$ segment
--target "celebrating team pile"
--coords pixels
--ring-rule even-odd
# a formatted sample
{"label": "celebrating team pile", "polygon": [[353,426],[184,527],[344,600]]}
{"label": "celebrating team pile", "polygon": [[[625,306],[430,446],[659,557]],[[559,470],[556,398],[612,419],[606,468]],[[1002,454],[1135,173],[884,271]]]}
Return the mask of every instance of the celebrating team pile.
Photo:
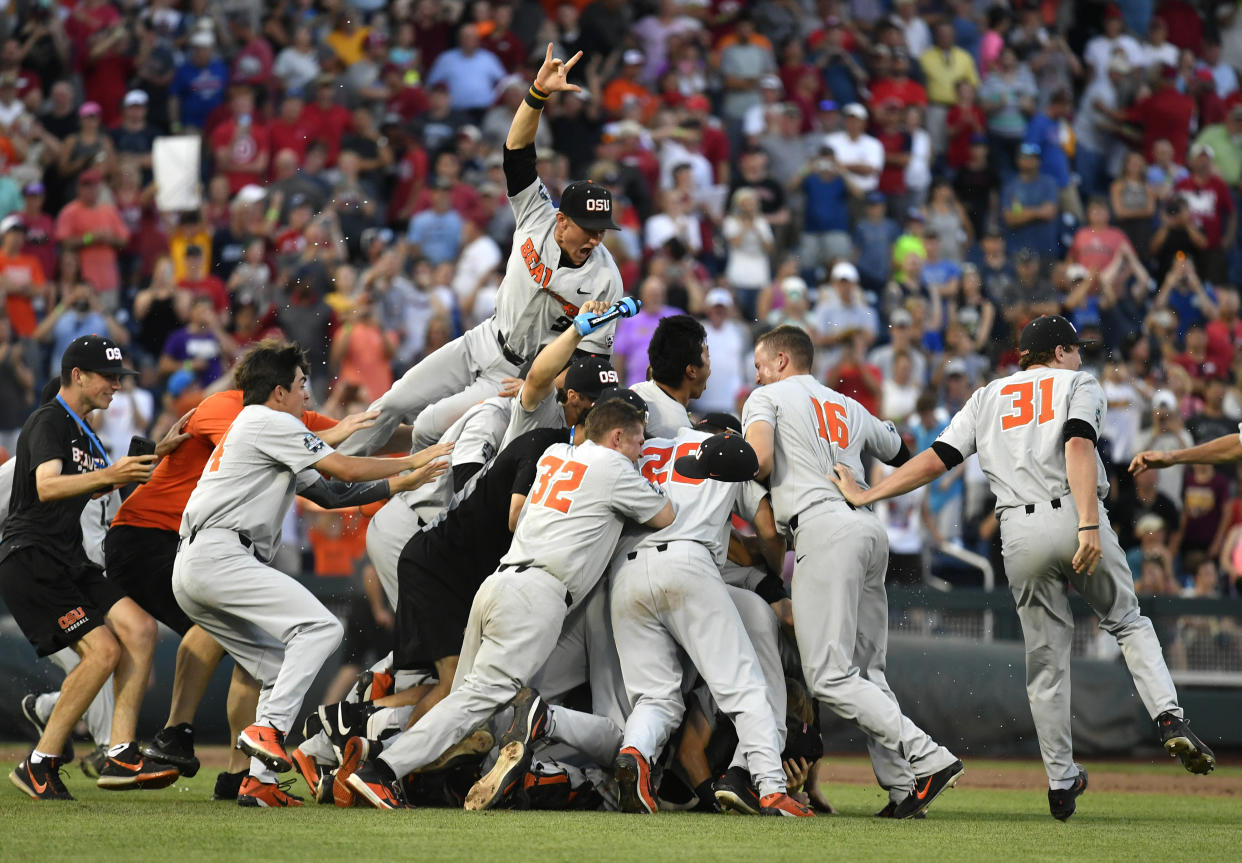
{"label": "celebrating team pile", "polygon": [[[98,335],[79,338],[64,354],[59,382],[21,431],[0,547],[0,595],[40,655],[61,653],[69,674],[50,714],[24,704],[41,737],[9,779],[34,799],[72,799],[58,774],[72,727],[84,713],[105,753],[97,784],[104,788],[163,787],[198,770],[192,723],[213,669],[226,652],[235,662],[227,712],[237,748],[214,796],[261,808],[305,805],[279,775],[296,770],[316,803],[393,809],[426,806],[607,809],[653,814],[663,807],[805,817],[830,809],[812,778],[821,751],[816,701],[864,731],[877,781],[890,797],[879,817],[917,818],[964,774],[963,762],[905,716],[886,680],[888,538],[869,504],[920,487],[975,453],[997,496],[1005,560],[1026,643],[1028,694],[1049,782],[1050,814],[1065,821],[1088,784],[1070,741],[1068,587],[1081,593],[1118,645],[1164,747],[1192,773],[1210,773],[1216,759],[1185,722],[1151,622],[1140,614],[1126,562],[1101,502],[1108,488],[1095,446],[1106,404],[1099,382],[1079,370],[1078,333],[1060,316],[1038,317],[1021,332],[1021,371],[978,390],[930,449],[912,455],[894,427],[811,376],[815,348],[806,332],[786,324],[760,337],[753,350],[757,382],[740,419],[716,413],[694,422],[686,406],[704,391],[711,369],[703,326],[685,314],[661,319],[651,340],[649,381],[623,389],[609,360],[616,320],[639,312],[601,238],[614,225],[610,192],[586,181],[567,186],[556,210],[536,172],[535,136],[548,94],[577,90],[566,75],[581,58],[555,59],[551,47],[507,134],[503,166],[517,227],[494,315],[414,367],[366,411],[336,423],[307,409],[307,357],[296,344],[262,341],[237,364],[234,389],[209,397],[154,448],[111,463],[83,417],[107,406],[126,372],[119,347]],[[342,625],[309,591],[271,565],[295,494],[329,509],[386,502],[371,521],[366,544],[396,622],[391,653],[366,672],[346,701],[305,711],[306,691],[342,639]],[[157,619],[181,636],[168,723],[149,743],[139,743],[135,721],[153,655]],[[116,489],[137,482],[102,539],[90,530]],[[897,469],[868,490],[865,464],[878,460]],[[789,596],[780,577],[788,546],[796,557]],[[1135,469],[1172,463],[1170,454],[1143,454]],[[516,394],[501,394],[506,378],[522,379]]]}

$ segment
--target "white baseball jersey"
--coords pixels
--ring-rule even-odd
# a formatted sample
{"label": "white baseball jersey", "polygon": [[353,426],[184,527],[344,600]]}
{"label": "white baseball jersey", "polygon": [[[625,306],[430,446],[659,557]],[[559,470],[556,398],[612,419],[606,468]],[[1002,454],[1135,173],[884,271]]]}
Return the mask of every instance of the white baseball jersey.
{"label": "white baseball jersey", "polygon": [[651,437],[670,438],[676,437],[680,429],[689,428],[693,425],[685,406],[667,394],[653,381],[643,381],[632,386],[631,389],[643,398],[647,405],[648,413],[645,432]]}
{"label": "white baseball jersey", "polygon": [[756,389],[747,399],[743,412],[743,428],[748,430],[755,421],[766,421],[774,428],[774,456],[770,480],[772,504],[778,524],[784,527],[792,517],[825,500],[844,501],[843,496],[828,477],[836,463],[847,465],[861,487],[868,487],[861,457],[865,452],[887,462],[899,452],[902,440],[892,423],[878,420],[856,401],[818,382],[808,374],[794,376]]}
{"label": "white baseball jersey", "polygon": [[[451,467],[469,464],[488,464],[501,448],[501,440],[507,426],[514,399],[499,397],[491,397],[473,406],[444,433],[439,442],[456,442],[450,457]],[[429,523],[438,517],[454,496],[454,483],[451,469],[433,481],[396,496],[403,504],[414,510],[423,521]]]}
{"label": "white baseball jersey", "polygon": [[[1087,372],[1041,367],[1015,373],[977,390],[938,438],[966,457],[978,452],[980,465],[997,497],[997,511],[1027,504],[1046,502],[1069,494],[1063,435],[1064,424],[1071,419],[1083,420],[1099,433],[1106,409],[1106,400],[1100,383]],[[1102,499],[1108,492],[1107,475],[1097,453],[1097,493]]]}
{"label": "white baseball jersey", "polygon": [[[534,358],[541,346],[569,327],[580,306],[588,300],[599,300],[611,305],[623,295],[623,284],[619,271],[609,251],[602,245],[596,246],[581,267],[561,266],[562,251],[555,240],[556,210],[542,181],[536,180],[509,199],[516,219],[512,248],[496,301],[495,320],[509,347],[524,358]],[[594,353],[611,354],[616,324],[615,320],[583,339],[582,349]]]}
{"label": "white baseball jersey", "polygon": [[660,512],[667,501],[661,491],[646,481],[625,455],[587,440],[579,446],[561,443],[550,446],[539,461],[537,477],[523,507],[509,551],[502,557],[501,565],[530,566],[544,570],[565,584],[573,603],[586,598],[603,573],[611,557],[626,518],[642,524]]}
{"label": "white baseball jersey", "polygon": [[508,424],[501,439],[500,450],[504,448],[521,435],[539,428],[565,428],[567,425],[562,404],[557,398],[555,389],[531,410],[526,410],[521,401],[521,391],[514,398]]}
{"label": "white baseball jersey", "polygon": [[727,555],[731,513],[736,512],[751,522],[767,491],[755,481],[735,483],[685,477],[675,471],[674,464],[679,457],[695,454],[701,443],[713,435],[685,427],[672,438],[651,438],[645,442],[639,464],[640,473],[648,480],[660,486],[677,509],[674,522],[661,530],[644,532],[634,548],[643,548],[674,541],[696,542],[706,547],[719,567],[723,564]]}
{"label": "white baseball jersey", "polygon": [[320,479],[320,474],[309,468],[334,451],[295,416],[261,405],[248,405],[240,412],[214,450],[186,506],[180,528],[180,537],[185,538],[199,530],[210,528],[231,530],[250,538],[259,560],[271,561],[281,543],[281,526],[296,493]]}

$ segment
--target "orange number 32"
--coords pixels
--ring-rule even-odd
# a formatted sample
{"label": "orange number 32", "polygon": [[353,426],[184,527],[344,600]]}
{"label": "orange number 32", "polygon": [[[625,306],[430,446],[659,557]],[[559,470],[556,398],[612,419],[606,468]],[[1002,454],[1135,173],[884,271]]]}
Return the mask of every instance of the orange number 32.
{"label": "orange number 32", "polygon": [[[1027,425],[1036,420],[1035,389],[1036,381],[1026,381],[1005,386],[1000,391],[1000,395],[1011,398],[1011,412],[1002,415],[1001,420],[1002,429],[1006,431]],[[1039,395],[1038,424],[1049,422],[1054,418],[1053,409],[1053,377],[1038,380]]]}
{"label": "orange number 32", "polygon": [[[536,487],[530,498],[532,504],[545,506],[566,514],[572,505],[572,495],[580,486],[587,469],[585,464],[574,461],[567,461],[551,456],[545,456],[539,461],[540,477]],[[554,474],[558,479],[552,482]]]}

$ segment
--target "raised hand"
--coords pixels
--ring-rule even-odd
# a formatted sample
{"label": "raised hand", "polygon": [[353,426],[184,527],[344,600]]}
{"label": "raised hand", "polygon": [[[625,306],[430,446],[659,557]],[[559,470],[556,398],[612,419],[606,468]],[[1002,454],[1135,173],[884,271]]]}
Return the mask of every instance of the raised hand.
{"label": "raised hand", "polygon": [[418,469],[449,454],[455,446],[455,442],[447,442],[433,445],[408,456],[406,460],[406,467],[410,469]]}
{"label": "raised hand", "polygon": [[580,51],[566,61],[553,57],[553,44],[548,42],[544,61],[535,78],[534,84],[539,90],[549,94],[556,92],[580,92],[581,88],[577,85],[568,82],[567,77],[569,70],[573,68],[584,54]]}
{"label": "raised hand", "polygon": [[156,446],[156,457],[162,457],[174,451],[193,435],[184,431],[186,425],[197,409],[195,406],[173,424]]}
{"label": "raised hand", "polygon": [[415,489],[428,482],[433,481],[449,469],[450,463],[446,460],[429,462],[389,481],[390,489],[393,494]]}
{"label": "raised hand", "polygon": [[1168,452],[1164,451],[1149,450],[1141,452],[1134,456],[1129,466],[1130,473],[1136,476],[1150,469],[1158,469],[1168,467],[1174,464]]}

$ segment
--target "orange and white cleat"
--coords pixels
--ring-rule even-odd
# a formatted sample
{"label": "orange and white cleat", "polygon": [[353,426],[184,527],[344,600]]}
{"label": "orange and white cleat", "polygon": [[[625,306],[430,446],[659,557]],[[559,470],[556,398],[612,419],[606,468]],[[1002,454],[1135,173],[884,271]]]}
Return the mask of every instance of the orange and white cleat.
{"label": "orange and white cleat", "polygon": [[251,724],[238,735],[237,748],[247,755],[258,759],[271,769],[278,773],[285,773],[293,769],[293,763],[283,746],[284,738],[283,732],[265,725]]}
{"label": "orange and white cleat", "polygon": [[777,792],[761,797],[761,815],[770,816],[801,817],[814,817],[813,811],[795,800],[788,794],[784,792]]}
{"label": "orange and white cleat", "polygon": [[282,808],[304,806],[303,799],[289,793],[286,789],[292,785],[293,779],[283,783],[264,783],[251,776],[247,776],[243,781],[237,799],[238,805],[244,807],[255,807]]}

